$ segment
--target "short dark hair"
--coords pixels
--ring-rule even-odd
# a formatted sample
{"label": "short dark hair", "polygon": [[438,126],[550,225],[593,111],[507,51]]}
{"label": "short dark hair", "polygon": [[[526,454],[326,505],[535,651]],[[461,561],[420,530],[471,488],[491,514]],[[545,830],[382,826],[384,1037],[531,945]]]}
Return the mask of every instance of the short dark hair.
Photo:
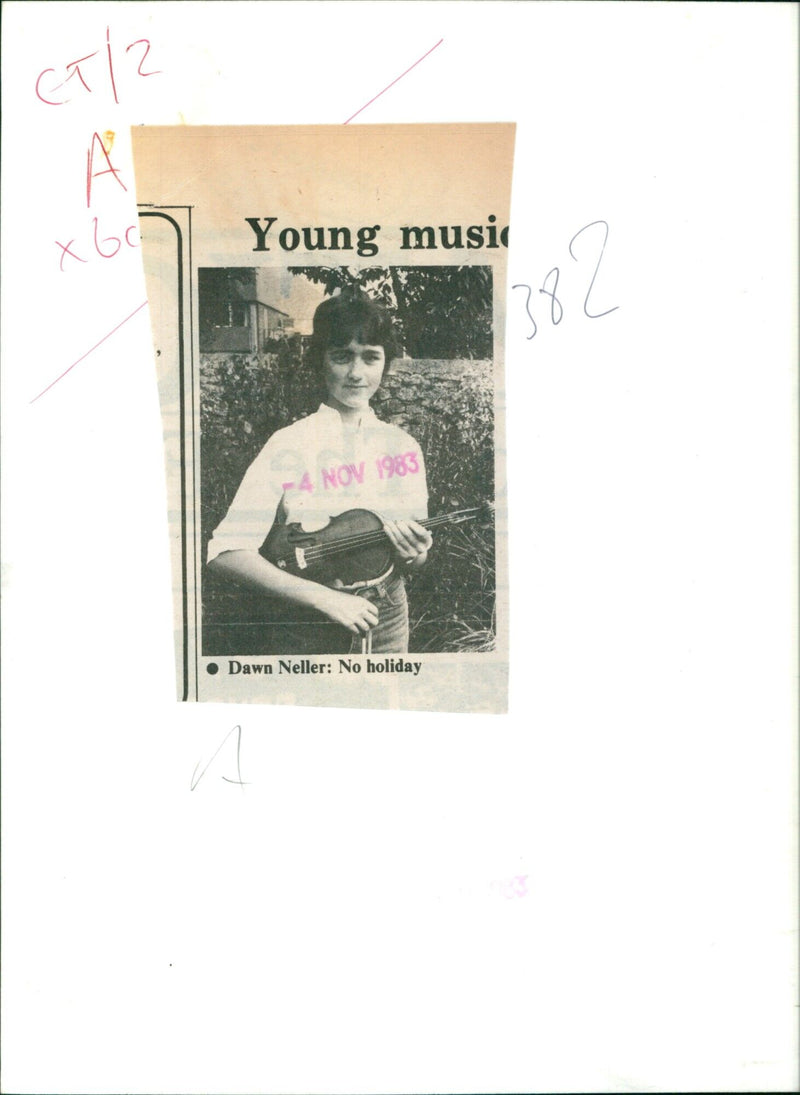
{"label": "short dark hair", "polygon": [[324,300],[317,308],[313,318],[313,332],[306,353],[306,359],[315,371],[321,371],[325,353],[329,348],[347,346],[352,340],[364,345],[380,346],[384,349],[385,359],[384,375],[388,371],[391,361],[399,355],[399,345],[392,318],[387,310],[360,289],[345,289],[338,295]]}

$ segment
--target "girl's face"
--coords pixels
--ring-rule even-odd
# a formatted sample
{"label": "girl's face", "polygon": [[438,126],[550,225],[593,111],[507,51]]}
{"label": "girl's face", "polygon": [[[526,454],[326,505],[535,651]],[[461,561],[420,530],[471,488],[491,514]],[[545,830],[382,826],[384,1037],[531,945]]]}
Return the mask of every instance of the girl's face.
{"label": "girl's face", "polygon": [[326,350],[323,361],[323,378],[327,391],[329,404],[340,410],[364,410],[380,385],[385,364],[385,352],[382,346],[364,344],[351,340],[347,346],[334,347]]}

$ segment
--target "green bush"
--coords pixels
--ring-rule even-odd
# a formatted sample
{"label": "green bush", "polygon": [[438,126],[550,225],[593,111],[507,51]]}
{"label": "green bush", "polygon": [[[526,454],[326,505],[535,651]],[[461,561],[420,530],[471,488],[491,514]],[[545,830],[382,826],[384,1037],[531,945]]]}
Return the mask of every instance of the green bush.
{"label": "green bush", "polygon": [[[315,410],[321,398],[315,376],[303,366],[301,339],[277,340],[261,355],[204,355],[201,359],[201,524],[204,547],[226,512],[246,470],[272,433]],[[494,535],[491,523],[475,522],[437,530],[429,564],[409,582],[411,651],[427,652],[492,650],[495,631],[495,590]],[[439,398],[409,413],[407,429],[419,443],[426,459],[430,516],[476,506],[494,498],[493,397],[491,366],[484,374],[463,381],[453,394],[450,388]],[[218,617],[230,611],[239,594],[206,578],[204,584],[204,624],[210,628]],[[379,416],[386,417],[379,402],[374,407]]]}
{"label": "green bush", "polygon": [[[409,591],[412,650],[422,651],[477,651],[494,649],[495,630],[495,559],[493,522],[489,512],[483,520],[437,530],[429,564],[413,579]],[[429,495],[429,513],[433,516],[494,501],[494,427],[492,378],[489,368],[484,376],[464,381],[456,396],[448,399],[444,405],[424,410],[416,420],[409,420],[409,432],[417,439],[425,456]]]}
{"label": "green bush", "polygon": [[261,355],[201,355],[200,378],[201,412],[201,464],[202,536],[205,545],[225,514],[249,465],[273,432],[316,410],[320,398],[316,378],[301,366],[301,347],[299,338],[289,340],[276,338]]}

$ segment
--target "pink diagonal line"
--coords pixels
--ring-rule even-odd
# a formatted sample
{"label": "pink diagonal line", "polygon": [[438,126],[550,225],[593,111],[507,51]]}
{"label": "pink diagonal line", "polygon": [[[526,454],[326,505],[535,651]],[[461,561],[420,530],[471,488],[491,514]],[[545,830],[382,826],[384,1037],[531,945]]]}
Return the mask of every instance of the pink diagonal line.
{"label": "pink diagonal line", "polygon": [[382,95],[407,74],[439,46],[443,42],[442,38],[407,69],[388,85],[365,104],[343,123],[345,125],[349,124],[353,119]]}
{"label": "pink diagonal line", "polygon": [[115,327],[105,335],[92,347],[88,350],[62,373],[57,377],[29,403],[33,403],[48,391],[59,381],[90,354],[117,331],[136,314],[147,305],[148,301],[145,300]]}
{"label": "pink diagonal line", "polygon": [[[74,368],[139,312],[149,302],[145,300],[116,326],[57,377],[44,389],[29,402],[33,403],[39,399]],[[355,117],[373,103],[435,50],[443,42],[443,38],[436,43],[401,74],[360,108],[342,124],[348,125]]]}

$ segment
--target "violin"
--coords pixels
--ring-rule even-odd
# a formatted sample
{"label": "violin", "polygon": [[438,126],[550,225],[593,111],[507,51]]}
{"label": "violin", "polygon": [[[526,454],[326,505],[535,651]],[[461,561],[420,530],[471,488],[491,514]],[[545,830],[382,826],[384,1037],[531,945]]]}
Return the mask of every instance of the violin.
{"label": "violin", "polygon": [[[351,509],[329,519],[329,523],[319,530],[305,531],[299,523],[274,524],[260,550],[261,555],[283,571],[347,592],[358,591],[377,584],[390,576],[394,565],[394,548],[384,531],[384,523],[379,515],[367,509]],[[489,515],[493,507],[490,502],[481,506],[457,511],[419,521],[428,530],[446,525],[456,525]]]}

